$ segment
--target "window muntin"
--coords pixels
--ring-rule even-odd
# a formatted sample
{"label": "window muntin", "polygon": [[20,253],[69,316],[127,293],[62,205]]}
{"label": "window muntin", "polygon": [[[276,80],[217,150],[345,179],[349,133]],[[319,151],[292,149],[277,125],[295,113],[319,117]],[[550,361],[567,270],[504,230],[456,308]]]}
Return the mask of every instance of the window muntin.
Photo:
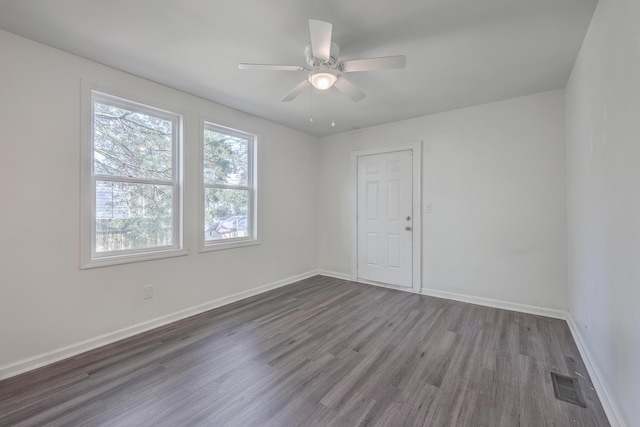
{"label": "window muntin", "polygon": [[90,261],[119,260],[126,263],[142,256],[181,249],[182,245],[181,220],[180,155],[182,117],[178,114],[169,112],[95,91],[91,91],[91,133],[90,137],[91,189],[91,249]]}
{"label": "window muntin", "polygon": [[203,181],[204,229],[203,246],[211,248],[224,247],[240,243],[256,241],[256,213],[255,164],[255,136],[242,132],[219,126],[208,122],[204,122],[202,154],[203,161],[202,170]]}

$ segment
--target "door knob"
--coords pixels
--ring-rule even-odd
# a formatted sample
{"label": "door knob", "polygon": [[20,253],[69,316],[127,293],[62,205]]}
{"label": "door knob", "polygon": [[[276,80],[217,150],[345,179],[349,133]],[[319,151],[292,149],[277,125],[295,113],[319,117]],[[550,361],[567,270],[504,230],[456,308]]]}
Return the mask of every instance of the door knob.
{"label": "door knob", "polygon": [[412,227],[410,226],[406,226],[405,229],[406,230],[410,231],[411,229],[412,231]]}
{"label": "door knob", "polygon": [[408,216],[406,218],[407,221],[411,220],[411,218],[412,217]]}

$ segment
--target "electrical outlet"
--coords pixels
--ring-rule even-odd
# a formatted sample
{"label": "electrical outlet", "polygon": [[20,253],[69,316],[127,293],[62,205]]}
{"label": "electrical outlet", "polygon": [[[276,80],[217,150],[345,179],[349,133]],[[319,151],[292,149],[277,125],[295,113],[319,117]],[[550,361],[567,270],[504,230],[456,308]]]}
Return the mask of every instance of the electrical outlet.
{"label": "electrical outlet", "polygon": [[425,213],[427,213],[428,214],[432,212],[432,204],[430,203],[426,205],[425,209]]}
{"label": "electrical outlet", "polygon": [[143,299],[149,299],[153,298],[153,285],[147,285],[143,286]]}

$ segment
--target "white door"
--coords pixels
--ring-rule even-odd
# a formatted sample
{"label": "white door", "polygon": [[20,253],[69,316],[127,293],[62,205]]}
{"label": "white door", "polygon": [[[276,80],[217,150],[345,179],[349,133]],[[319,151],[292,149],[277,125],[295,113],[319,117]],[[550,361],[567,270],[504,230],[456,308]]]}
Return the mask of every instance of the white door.
{"label": "white door", "polygon": [[405,150],[389,153],[358,156],[357,162],[357,278],[398,286],[411,288],[413,284],[412,245],[413,204],[412,199],[413,165],[412,150]]}

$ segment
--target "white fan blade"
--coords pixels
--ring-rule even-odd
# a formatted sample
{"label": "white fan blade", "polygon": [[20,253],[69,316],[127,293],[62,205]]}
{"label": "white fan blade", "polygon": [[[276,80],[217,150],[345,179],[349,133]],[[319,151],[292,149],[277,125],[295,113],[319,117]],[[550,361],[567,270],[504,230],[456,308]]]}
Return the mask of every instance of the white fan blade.
{"label": "white fan blade", "polygon": [[357,102],[365,98],[367,96],[346,79],[339,75],[334,85],[336,88],[348,96],[354,101]]}
{"label": "white fan blade", "polygon": [[330,54],[332,35],[332,24],[323,21],[315,20],[309,20],[309,27],[310,31],[312,55],[319,59],[326,60],[330,60]]}
{"label": "white fan blade", "polygon": [[294,99],[302,92],[308,87],[312,84],[306,79],[299,84],[280,101],[283,102],[288,102],[293,100]]}
{"label": "white fan blade", "polygon": [[286,71],[303,71],[306,69],[302,66],[286,65],[264,64],[258,64],[240,63],[238,66],[239,69],[248,70],[263,70]]}
{"label": "white fan blade", "polygon": [[403,55],[394,56],[373,58],[363,59],[349,60],[342,62],[339,66],[342,71],[347,72],[372,71],[390,69],[398,69],[405,68],[406,64],[406,57]]}

